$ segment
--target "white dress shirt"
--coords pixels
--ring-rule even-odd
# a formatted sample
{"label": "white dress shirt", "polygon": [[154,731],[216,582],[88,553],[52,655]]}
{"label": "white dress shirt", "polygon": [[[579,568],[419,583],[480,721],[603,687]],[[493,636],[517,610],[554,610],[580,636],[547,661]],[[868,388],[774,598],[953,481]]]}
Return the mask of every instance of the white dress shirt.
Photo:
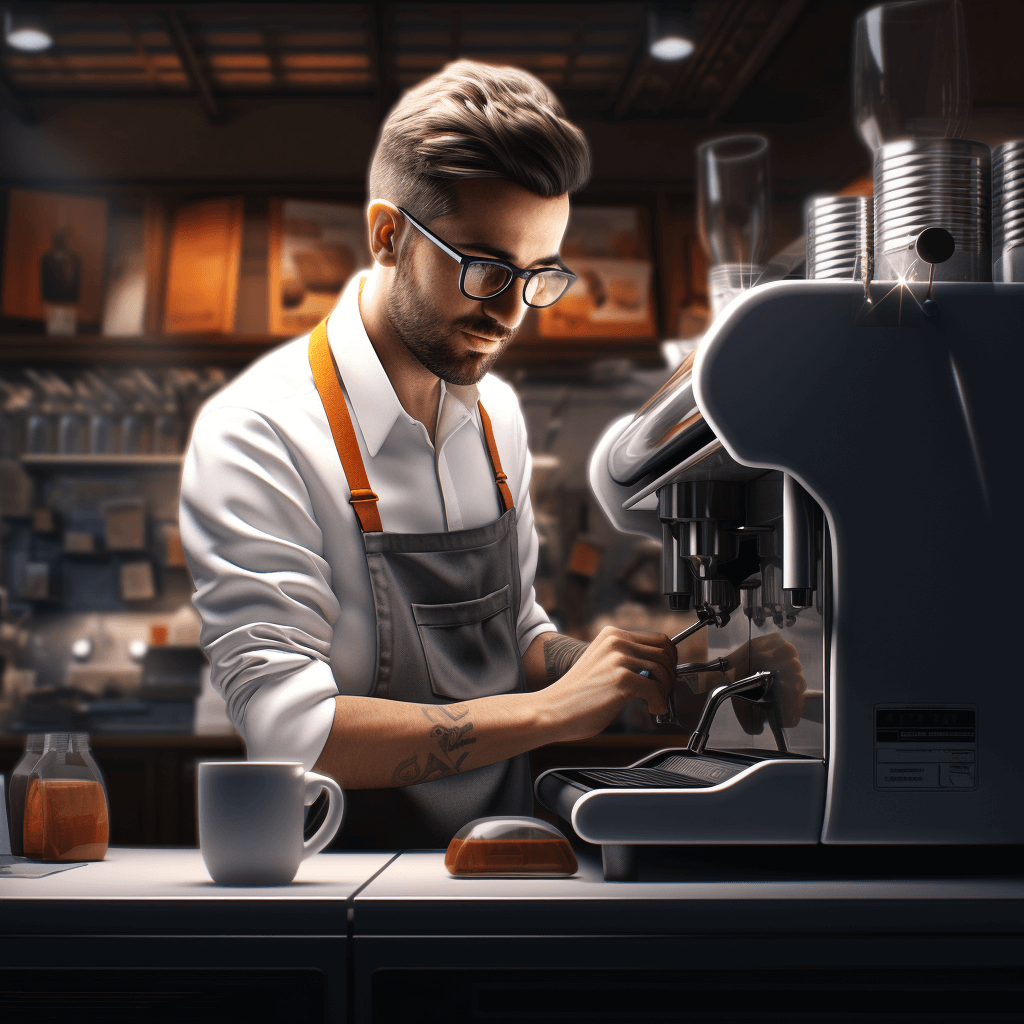
{"label": "white dress shirt", "polygon": [[[203,620],[202,644],[211,662],[213,684],[225,698],[230,718],[245,740],[250,759],[300,759],[310,770],[327,742],[335,711],[335,695],[368,695],[375,670],[376,621],[365,550],[346,480],[308,362],[308,335],[278,347],[255,362],[205,404],[197,417],[183,469],[180,511],[181,537],[196,589],[193,601]],[[404,411],[367,335],[357,306],[361,274],[352,278],[327,323],[328,340],[341,373],[360,448],[386,532],[425,533],[477,528],[498,519],[502,510],[476,407],[479,397],[490,416],[502,465],[515,501],[522,594],[517,626],[520,654],[542,633],[555,629],[534,598],[538,543],[529,495],[531,464],[524,419],[513,389],[490,374],[469,388],[443,384],[434,445],[424,426]]]}

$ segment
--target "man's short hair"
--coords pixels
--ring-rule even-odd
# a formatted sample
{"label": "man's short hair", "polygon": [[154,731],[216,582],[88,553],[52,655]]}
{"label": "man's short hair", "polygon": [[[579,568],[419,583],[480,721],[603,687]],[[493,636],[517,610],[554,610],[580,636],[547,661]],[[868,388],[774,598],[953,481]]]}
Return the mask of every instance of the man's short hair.
{"label": "man's short hair", "polygon": [[382,124],[368,174],[369,199],[382,198],[406,208],[425,223],[457,211],[457,195],[454,186],[459,180],[493,178],[510,181],[541,197],[553,197],[577,191],[586,184],[590,171],[590,151],[583,133],[569,121],[551,90],[535,76],[518,68],[490,66],[464,59],[450,64],[403,95]]}

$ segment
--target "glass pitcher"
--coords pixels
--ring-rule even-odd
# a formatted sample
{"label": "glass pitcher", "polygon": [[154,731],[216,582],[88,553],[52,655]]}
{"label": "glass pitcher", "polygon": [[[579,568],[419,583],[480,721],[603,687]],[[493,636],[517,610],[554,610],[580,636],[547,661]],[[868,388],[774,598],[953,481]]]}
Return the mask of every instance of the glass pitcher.
{"label": "glass pitcher", "polygon": [[912,138],[958,139],[964,136],[972,108],[962,7],[959,0],[912,0],[901,3],[889,3],[869,9],[858,18],[855,29],[854,80],[855,122],[864,141],[873,154],[888,142]]}
{"label": "glass pitcher", "polygon": [[716,316],[735,296],[759,283],[765,268],[761,263],[767,245],[771,219],[770,156],[768,139],[760,135],[746,134],[714,139],[699,145],[697,152],[697,216],[699,237],[713,264],[709,273],[709,296],[712,313]]}
{"label": "glass pitcher", "polygon": [[108,847],[109,833],[107,797],[101,773],[90,753],[87,734],[82,733],[46,733],[43,753],[29,775],[23,824],[23,848],[25,857],[47,861],[88,861],[104,859]]}

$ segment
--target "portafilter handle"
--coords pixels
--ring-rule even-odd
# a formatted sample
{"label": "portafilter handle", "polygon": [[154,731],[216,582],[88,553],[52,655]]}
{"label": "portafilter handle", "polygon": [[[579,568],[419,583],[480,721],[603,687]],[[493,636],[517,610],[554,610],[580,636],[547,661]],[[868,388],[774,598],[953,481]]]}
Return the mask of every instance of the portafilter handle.
{"label": "portafilter handle", "polygon": [[697,621],[670,639],[670,643],[676,645],[706,626],[713,624],[720,627],[724,625],[727,620],[722,614],[706,605],[700,605],[695,609],[697,616]]}
{"label": "portafilter handle", "polygon": [[[671,638],[669,643],[676,645],[706,626],[713,624],[721,628],[728,619],[722,613],[707,605],[696,606],[697,621]],[[724,671],[727,666],[726,660],[721,658],[713,662],[677,666],[677,675],[713,670]],[[670,692],[667,699],[668,714],[654,716],[656,724],[669,724],[675,722],[674,694]],[[646,669],[639,674],[648,678],[650,673]]]}

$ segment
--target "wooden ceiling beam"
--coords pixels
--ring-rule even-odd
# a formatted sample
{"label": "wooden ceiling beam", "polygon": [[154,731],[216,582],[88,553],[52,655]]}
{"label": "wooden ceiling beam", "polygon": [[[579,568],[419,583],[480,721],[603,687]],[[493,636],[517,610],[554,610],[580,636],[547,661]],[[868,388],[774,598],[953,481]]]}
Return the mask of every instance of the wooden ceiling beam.
{"label": "wooden ceiling beam", "polygon": [[210,81],[193,47],[183,22],[175,11],[164,12],[164,18],[172,45],[184,71],[193,89],[199,96],[210,123],[219,123],[222,119],[222,112],[216,98],[213,93]]}
{"label": "wooden ceiling beam", "polygon": [[128,16],[122,13],[120,19],[132,45],[140,59],[149,78],[155,85],[159,85],[159,76],[154,62],[145,46],[143,39]]}
{"label": "wooden ceiling beam", "polygon": [[715,122],[728,112],[758,74],[766,65],[780,44],[783,38],[807,6],[807,0],[787,0],[781,6],[767,28],[760,36],[757,43],[738,73],[726,89],[709,115],[709,120]]}
{"label": "wooden ceiling beam", "polygon": [[370,22],[373,41],[374,63],[377,78],[376,85],[378,112],[378,119],[381,121],[393,102],[395,89],[390,57],[393,51],[392,28],[392,14],[388,0],[373,0]]}
{"label": "wooden ceiling beam", "polygon": [[462,27],[463,13],[461,8],[457,7],[451,11],[451,32],[449,52],[449,60],[454,61],[458,59],[462,43]]}
{"label": "wooden ceiling beam", "polygon": [[628,60],[626,68],[615,91],[610,108],[611,120],[619,120],[624,114],[640,88],[646,74],[647,66],[650,59],[647,46],[647,29],[650,6],[645,4],[641,7],[636,24],[633,49]]}
{"label": "wooden ceiling beam", "polygon": [[566,63],[561,87],[563,92],[567,92],[571,86],[571,82],[583,44],[585,33],[585,26],[583,20],[586,15],[581,15],[580,22],[574,32],[571,44],[567,54]]}
{"label": "wooden ceiling beam", "polygon": [[680,107],[686,107],[696,93],[698,85],[711,68],[736,27],[743,19],[752,0],[732,0],[715,5],[716,16],[709,26],[684,74],[676,80],[675,88],[668,93],[661,109],[670,108],[678,111]]}
{"label": "wooden ceiling beam", "polygon": [[36,120],[35,115],[20,96],[16,87],[9,77],[5,68],[0,64],[0,101],[7,105],[18,119],[25,124],[33,124]]}
{"label": "wooden ceiling beam", "polygon": [[273,87],[278,90],[283,90],[285,86],[285,76],[281,51],[280,34],[276,31],[269,31],[261,28],[260,33],[268,59]]}

